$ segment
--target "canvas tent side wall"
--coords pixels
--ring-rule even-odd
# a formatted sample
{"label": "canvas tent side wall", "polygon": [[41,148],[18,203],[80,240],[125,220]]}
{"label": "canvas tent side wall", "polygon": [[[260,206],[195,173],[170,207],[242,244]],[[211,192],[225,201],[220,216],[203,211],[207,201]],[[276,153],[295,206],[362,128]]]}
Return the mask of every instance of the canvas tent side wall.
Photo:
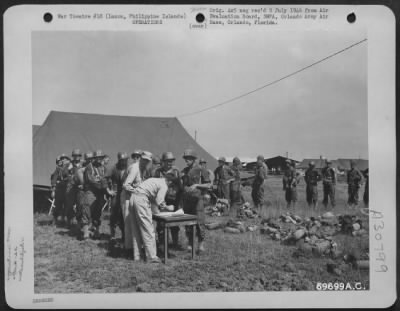
{"label": "canvas tent side wall", "polygon": [[129,154],[135,149],[147,150],[159,156],[164,151],[172,151],[176,158],[176,166],[181,169],[186,165],[182,157],[183,151],[187,148],[195,149],[199,157],[205,158],[208,163],[209,168],[214,169],[218,162],[188,134],[177,118],[139,117],[60,112],[52,111],[48,116],[33,138],[33,184],[46,186],[50,184],[50,176],[55,168],[55,158],[62,153],[70,154],[73,148],[80,148],[83,152],[100,149],[110,156],[112,163],[116,161],[117,152],[125,150]]}

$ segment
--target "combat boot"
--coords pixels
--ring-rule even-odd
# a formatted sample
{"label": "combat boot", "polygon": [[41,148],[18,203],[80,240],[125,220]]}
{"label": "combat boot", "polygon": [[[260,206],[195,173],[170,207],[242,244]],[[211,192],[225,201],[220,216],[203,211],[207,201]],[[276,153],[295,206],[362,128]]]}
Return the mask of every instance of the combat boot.
{"label": "combat boot", "polygon": [[88,225],[84,225],[82,229],[83,237],[84,241],[85,240],[89,239],[90,236],[89,227]]}

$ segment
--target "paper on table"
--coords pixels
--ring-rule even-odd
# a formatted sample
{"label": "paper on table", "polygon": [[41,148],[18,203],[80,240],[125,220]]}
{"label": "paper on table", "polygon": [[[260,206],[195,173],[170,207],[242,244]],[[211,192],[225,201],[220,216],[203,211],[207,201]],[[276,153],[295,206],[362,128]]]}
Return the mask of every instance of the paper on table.
{"label": "paper on table", "polygon": [[180,209],[174,212],[160,212],[156,213],[156,215],[161,216],[168,216],[166,217],[173,216],[177,216],[184,215],[183,209]]}

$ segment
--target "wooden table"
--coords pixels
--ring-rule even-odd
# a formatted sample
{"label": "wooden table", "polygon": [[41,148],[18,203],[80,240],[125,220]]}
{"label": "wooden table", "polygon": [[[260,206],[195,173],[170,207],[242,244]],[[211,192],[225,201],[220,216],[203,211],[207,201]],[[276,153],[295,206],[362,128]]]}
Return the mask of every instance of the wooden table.
{"label": "wooden table", "polygon": [[163,228],[164,232],[164,263],[166,263],[168,256],[168,228],[178,226],[192,226],[193,230],[192,237],[192,259],[194,258],[195,252],[194,242],[195,240],[196,226],[198,223],[196,215],[187,214],[176,216],[162,216],[156,214],[152,216],[155,221],[157,221],[157,225],[159,225]]}

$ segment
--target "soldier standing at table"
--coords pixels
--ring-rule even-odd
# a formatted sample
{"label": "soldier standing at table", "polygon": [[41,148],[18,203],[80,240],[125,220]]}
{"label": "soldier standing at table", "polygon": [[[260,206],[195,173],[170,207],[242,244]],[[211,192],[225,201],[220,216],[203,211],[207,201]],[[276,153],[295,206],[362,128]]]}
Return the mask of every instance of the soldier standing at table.
{"label": "soldier standing at table", "polygon": [[76,171],[81,167],[81,162],[82,154],[79,149],[74,149],[72,152],[72,159],[68,169],[68,176],[66,188],[66,193],[65,198],[66,196],[65,206],[66,210],[67,222],[68,227],[72,228],[72,226],[76,225],[76,221],[74,219],[76,215],[74,208],[77,202],[77,195],[78,189],[75,183],[76,179],[75,178]]}
{"label": "soldier standing at table", "polygon": [[214,172],[215,178],[214,182],[217,187],[217,194],[218,198],[224,199],[228,200],[229,203],[230,199],[230,192],[229,194],[230,187],[230,183],[233,179],[233,171],[226,165],[226,161],[225,157],[219,157],[218,162],[219,166],[216,168]]}
{"label": "soldier standing at table", "polygon": [[110,228],[110,239],[115,239],[115,230],[118,225],[122,234],[122,241],[124,241],[124,219],[122,214],[121,199],[121,193],[123,189],[123,178],[126,173],[128,165],[128,154],[125,152],[118,152],[117,156],[118,162],[112,167],[110,179],[111,187],[115,194],[111,199]]}
{"label": "soldier standing at table", "polygon": [[93,152],[86,152],[84,156],[84,161],[79,169],[76,170],[74,178],[76,182],[74,182],[78,189],[77,192],[77,199],[76,216],[78,223],[80,226],[81,232],[83,239],[89,239],[89,227],[91,216],[90,210],[88,206],[84,204],[85,197],[84,180],[84,173],[85,169],[91,162],[93,156]]}
{"label": "soldier standing at table", "polygon": [[233,173],[233,180],[230,185],[230,194],[231,204],[240,204],[242,200],[241,187],[241,178],[240,174],[241,168],[241,163],[240,158],[237,157],[233,158],[233,164],[231,168],[231,169]]}
{"label": "soldier standing at table", "polygon": [[[183,190],[184,188],[183,197],[183,211],[188,214],[197,215],[198,224],[196,227],[196,231],[199,243],[199,252],[203,252],[205,250],[204,243],[206,231],[205,224],[205,216],[203,196],[203,192],[211,187],[211,185],[207,171],[196,163],[197,155],[195,151],[191,149],[185,149],[183,157],[187,165],[182,172]],[[192,246],[191,248],[193,237],[192,226],[186,226],[186,234],[189,241],[188,251],[192,251]]]}
{"label": "soldier standing at table", "polygon": [[63,154],[57,158],[57,166],[55,170],[51,176],[51,196],[55,201],[55,207],[53,211],[54,222],[58,225],[62,225],[64,221],[65,211],[65,200],[66,188],[68,176],[68,172],[69,158],[64,154]]}
{"label": "soldier standing at table", "polygon": [[333,208],[334,208],[336,203],[335,200],[335,195],[336,177],[336,173],[333,167],[331,166],[332,162],[328,160],[326,160],[326,168],[325,166],[322,170],[323,194],[324,193],[323,205],[327,208],[329,197],[332,207]]}
{"label": "soldier standing at table", "polygon": [[321,177],[319,173],[315,167],[315,163],[316,162],[312,161],[309,164],[309,168],[306,170],[304,180],[305,178],[306,186],[306,199],[309,206],[314,208],[314,210],[317,206],[318,200],[318,191],[317,187],[318,183],[321,179]]}
{"label": "soldier standing at table", "polygon": [[287,160],[286,162],[288,167],[283,176],[283,189],[285,192],[285,197],[287,204],[287,209],[290,209],[292,205],[295,209],[298,196],[297,195],[297,186],[300,181],[300,177],[299,175],[296,171],[294,162]]}
{"label": "soldier standing at table", "polygon": [[359,190],[362,184],[364,179],[362,174],[357,167],[355,161],[351,159],[350,164],[351,167],[347,174],[348,192],[348,204],[349,208],[356,207],[358,206],[359,200]]}
{"label": "soldier standing at table", "polygon": [[93,236],[96,239],[100,237],[100,231],[102,208],[102,203],[104,200],[104,194],[112,195],[111,196],[115,194],[109,187],[108,181],[105,175],[105,169],[103,163],[104,155],[101,150],[97,150],[93,155],[93,161],[86,168],[84,174],[85,196],[84,202],[86,210],[90,210],[92,226],[94,231]]}
{"label": "soldier standing at table", "polygon": [[255,169],[255,175],[254,180],[252,186],[252,190],[251,195],[254,203],[254,207],[256,208],[259,215],[261,214],[262,207],[264,203],[264,184],[267,177],[268,171],[268,169],[264,161],[264,156],[260,155],[257,157],[257,161]]}
{"label": "soldier standing at table", "polygon": [[[154,177],[159,178],[163,178],[168,174],[174,176],[174,180],[177,182],[169,183],[168,190],[166,194],[165,201],[166,205],[174,206],[174,211],[177,211],[180,207],[183,189],[182,185],[181,176],[180,172],[178,168],[174,166],[175,158],[172,152],[164,152],[161,156],[162,166],[156,169],[154,173]],[[173,244],[174,249],[183,249],[179,243],[179,234],[180,228],[178,226],[170,228]],[[157,232],[160,252],[163,252],[164,231],[158,225]]]}

